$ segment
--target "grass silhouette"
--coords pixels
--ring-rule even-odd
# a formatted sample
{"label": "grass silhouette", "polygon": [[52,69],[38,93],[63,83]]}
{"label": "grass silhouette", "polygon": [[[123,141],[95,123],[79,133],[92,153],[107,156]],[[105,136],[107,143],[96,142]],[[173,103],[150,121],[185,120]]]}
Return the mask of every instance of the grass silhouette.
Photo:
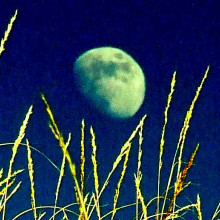
{"label": "grass silhouette", "polygon": [[[59,173],[55,194],[54,204],[46,206],[38,206],[36,200],[36,194],[35,185],[38,183],[34,181],[34,173],[35,169],[32,156],[32,151],[37,149],[31,147],[28,140],[24,143],[25,132],[31,116],[34,111],[32,104],[30,107],[20,128],[18,136],[14,142],[12,147],[11,158],[9,162],[9,167],[5,178],[3,178],[3,169],[0,170],[0,212],[3,220],[6,219],[7,207],[8,202],[19,189],[21,182],[15,182],[21,172],[28,172],[30,189],[30,204],[31,208],[17,214],[12,220],[24,219],[27,213],[33,212],[33,220],[48,219],[60,219],[60,214],[62,214],[62,219],[77,219],[81,220],[98,219],[116,219],[117,214],[121,209],[126,210],[126,208],[132,206],[136,212],[135,220],[140,220],[155,219],[159,220],[176,219],[184,218],[185,212],[196,211],[198,220],[203,219],[202,214],[200,195],[197,195],[197,200],[193,203],[186,204],[180,207],[175,204],[179,196],[185,189],[190,186],[190,182],[186,182],[186,178],[189,170],[192,166],[199,148],[199,143],[195,148],[185,166],[182,161],[185,141],[196,102],[209,72],[209,66],[208,66],[200,84],[197,89],[195,95],[187,112],[179,135],[179,139],[176,148],[165,192],[161,194],[161,174],[164,162],[163,158],[166,128],[168,120],[169,110],[175,88],[176,78],[176,72],[174,72],[167,100],[167,104],[164,113],[164,124],[162,128],[158,164],[157,196],[146,202],[143,195],[141,181],[144,174],[141,167],[142,161],[142,151],[144,123],[147,116],[144,115],[128,139],[122,146],[118,155],[115,159],[109,172],[106,176],[104,183],[100,183],[99,178],[100,176],[97,155],[98,148],[96,142],[96,135],[93,128],[90,128],[92,152],[91,157],[93,168],[93,192],[85,192],[85,168],[86,164],[85,145],[85,123],[82,119],[81,130],[81,141],[79,145],[81,149],[80,159],[80,169],[78,170],[70,155],[68,149],[71,139],[71,133],[66,141],[61,132],[53,114],[51,107],[44,94],[40,94],[49,119],[49,126],[62,151],[63,159],[60,167],[58,167]],[[136,137],[138,140],[138,147],[137,170],[134,176],[134,183],[136,190],[136,199],[129,204],[122,206],[118,206],[118,200],[121,195],[121,188],[127,169],[131,148]],[[69,167],[74,183],[75,196],[76,201],[63,207],[58,206],[59,196],[61,189],[61,184],[63,180],[66,166]],[[113,206],[111,212],[106,212],[101,200],[103,193],[107,188],[113,174],[120,165],[122,167],[115,191],[112,201]],[[13,165],[20,145],[26,146],[27,152],[27,170],[14,170]],[[15,14],[11,19],[0,46],[0,56],[5,49],[5,45],[8,38],[17,15],[17,9]],[[219,219],[220,209],[220,203],[219,203],[211,219]],[[154,203],[156,207],[156,211],[152,213],[149,208]],[[53,210],[53,214],[49,216],[46,211],[41,212],[41,210],[48,210]],[[76,206],[78,207],[78,212],[71,208]],[[44,155],[51,163],[53,162]],[[9,143],[5,143],[4,145],[9,145]],[[170,198],[168,194],[172,195]]]}

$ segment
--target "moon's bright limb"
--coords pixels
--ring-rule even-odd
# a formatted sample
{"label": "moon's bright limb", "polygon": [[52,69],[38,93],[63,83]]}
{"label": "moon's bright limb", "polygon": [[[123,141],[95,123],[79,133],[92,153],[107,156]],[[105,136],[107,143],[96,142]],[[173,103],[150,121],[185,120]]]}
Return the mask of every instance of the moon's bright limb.
{"label": "moon's bright limb", "polygon": [[111,47],[101,47],[99,48],[92,49],[82,54],[74,63],[74,73],[76,77],[76,82],[79,90],[91,104],[93,106],[102,113],[115,118],[128,118],[133,116],[139,109],[143,102],[146,88],[144,74],[141,68],[133,58],[125,52],[119,49]]}

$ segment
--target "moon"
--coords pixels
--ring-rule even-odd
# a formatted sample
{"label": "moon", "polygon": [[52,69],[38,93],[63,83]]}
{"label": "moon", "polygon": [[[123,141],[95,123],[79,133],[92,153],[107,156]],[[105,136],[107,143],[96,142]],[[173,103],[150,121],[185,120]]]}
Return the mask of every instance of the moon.
{"label": "moon", "polygon": [[77,87],[80,92],[96,110],[104,114],[113,118],[119,118],[124,119],[132,117],[139,109],[144,101],[146,86],[144,73],[136,61],[127,53],[120,49],[112,47],[101,47],[93,49],[87,51],[78,57],[74,63],[73,69]]}

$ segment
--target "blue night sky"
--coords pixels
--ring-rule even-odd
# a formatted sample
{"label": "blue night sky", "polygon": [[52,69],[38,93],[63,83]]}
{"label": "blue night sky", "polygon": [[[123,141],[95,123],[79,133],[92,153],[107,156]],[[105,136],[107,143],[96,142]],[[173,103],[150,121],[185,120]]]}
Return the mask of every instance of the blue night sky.
{"label": "blue night sky", "polygon": [[[104,0],[100,1],[46,0],[28,1],[0,0],[0,38],[2,38],[8,23],[17,8],[18,14],[4,52],[0,58],[0,143],[13,142],[17,137],[19,128],[30,105],[35,105],[26,133],[31,145],[46,155],[59,167],[62,159],[62,153],[48,126],[48,118],[42,101],[40,97],[40,92],[45,93],[61,131],[66,140],[69,132],[73,133],[69,151],[79,170],[80,138],[81,120],[85,118],[86,128],[86,152],[87,156],[86,173],[87,178],[86,189],[91,192],[93,188],[92,168],[90,157],[91,150],[89,129],[92,124],[96,134],[98,149],[98,167],[100,174],[100,182],[103,183],[122,145],[128,138],[144,114],[148,114],[144,127],[144,136],[142,166],[143,177],[142,182],[142,189],[146,202],[157,195],[157,177],[159,144],[163,122],[163,114],[173,72],[177,69],[177,81],[169,115],[169,120],[167,128],[162,175],[161,192],[165,189],[167,177],[185,115],[208,65],[210,65],[210,72],[196,105],[188,134],[184,151],[183,162],[188,160],[196,145],[200,142],[200,148],[194,162],[194,166],[190,169],[186,181],[192,181],[191,185],[179,197],[179,205],[185,205],[195,201],[197,193],[201,194],[202,208],[204,219],[210,219],[220,200],[220,186],[219,182],[220,162],[220,124],[220,104],[219,100],[220,88],[220,19],[218,18],[220,2],[212,0],[167,1],[161,0],[112,1]],[[73,64],[77,57],[87,50],[102,46],[110,46],[120,48],[130,54],[141,66],[145,74],[147,86],[145,100],[140,109],[134,117],[124,120],[111,119],[99,114],[80,96],[74,82]],[[42,155],[33,150],[35,174],[36,200],[37,205],[53,205],[56,186],[59,173]],[[135,202],[134,172],[136,173],[138,144],[136,139],[132,147],[127,173],[124,180],[118,206]],[[26,171],[18,176],[16,181],[23,180],[22,186],[16,195],[9,200],[5,219],[11,219],[18,213],[31,207],[29,192],[28,175]],[[62,186],[58,205],[63,206],[76,200],[73,189],[74,184],[68,168]],[[103,205],[103,213],[111,210],[114,191],[119,175],[118,168],[101,200]],[[10,146],[0,147],[0,165],[7,172],[8,163],[11,153]],[[26,149],[21,146],[16,159],[15,169],[27,168],[26,155]],[[135,215],[135,207],[118,212],[115,219],[132,219]],[[196,215],[191,213],[186,219],[197,219]],[[19,219],[32,219],[31,215],[25,215]],[[69,219],[78,219],[71,214]]]}

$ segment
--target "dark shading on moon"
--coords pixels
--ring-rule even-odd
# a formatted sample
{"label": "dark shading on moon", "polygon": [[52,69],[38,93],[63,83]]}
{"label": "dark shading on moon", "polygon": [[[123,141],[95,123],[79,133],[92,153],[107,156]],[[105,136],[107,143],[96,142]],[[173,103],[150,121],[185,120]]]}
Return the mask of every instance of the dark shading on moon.
{"label": "dark shading on moon", "polygon": [[101,47],[99,48],[92,49],[82,54],[74,63],[74,71],[77,86],[82,95],[89,101],[89,103],[99,111],[104,114],[114,118],[128,118],[133,116],[138,111],[144,100],[146,87],[144,74],[141,68],[133,58],[125,52],[120,49],[111,47]]}

